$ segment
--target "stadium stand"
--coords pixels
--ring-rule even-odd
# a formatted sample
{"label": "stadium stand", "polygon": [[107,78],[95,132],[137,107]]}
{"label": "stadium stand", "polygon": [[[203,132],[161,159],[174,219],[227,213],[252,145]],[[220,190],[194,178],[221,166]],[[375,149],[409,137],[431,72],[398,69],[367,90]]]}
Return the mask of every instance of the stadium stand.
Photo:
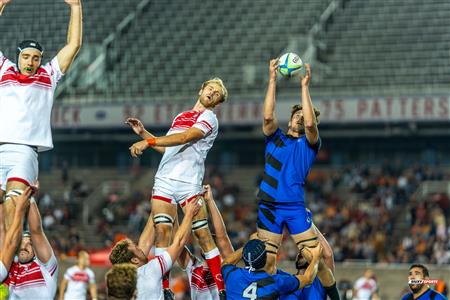
{"label": "stadium stand", "polygon": [[398,0],[384,1],[382,6],[379,1],[354,0],[346,2],[345,8],[338,11],[328,25],[327,30],[320,33],[318,39],[326,45],[321,57],[332,70],[319,85],[322,91],[327,90],[331,92],[347,91],[351,90],[355,94],[366,95],[368,91],[379,96],[383,94],[422,93],[431,91],[435,93],[445,90],[450,74],[449,38],[450,34],[450,2],[441,0],[421,1]]}

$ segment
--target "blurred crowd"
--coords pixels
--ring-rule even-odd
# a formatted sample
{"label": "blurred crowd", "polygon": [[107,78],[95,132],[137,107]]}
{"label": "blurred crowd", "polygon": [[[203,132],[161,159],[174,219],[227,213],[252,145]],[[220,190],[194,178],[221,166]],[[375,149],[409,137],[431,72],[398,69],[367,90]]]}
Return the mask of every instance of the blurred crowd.
{"label": "blurred crowd", "polygon": [[[306,204],[313,213],[313,220],[315,224],[325,236],[333,249],[336,261],[363,260],[370,262],[398,262],[409,263],[413,262],[446,264],[450,263],[450,202],[447,194],[436,194],[420,200],[416,192],[421,183],[427,180],[450,180],[450,174],[437,168],[420,165],[404,167],[385,164],[380,166],[356,166],[337,169],[313,168],[306,185]],[[41,191],[39,204],[43,215],[43,225],[50,234],[54,248],[61,254],[74,255],[81,249],[92,248],[92,245],[86,245],[79,225],[81,208],[81,203],[91,190],[83,181],[76,180],[68,184],[62,199],[55,201],[49,192]],[[143,190],[135,191],[125,198],[113,192],[106,195],[99,211],[95,212],[92,221],[97,236],[101,237],[101,243],[96,247],[108,247],[125,234],[136,239],[144,227],[150,212],[150,204],[151,186]],[[213,167],[208,167],[204,181],[212,186],[213,194],[225,222],[232,243],[237,248],[243,245],[250,234],[256,230],[255,224],[257,213],[255,197],[251,199],[243,199],[239,186],[220,169]],[[280,254],[280,259],[295,259],[297,249],[286,233],[285,238]],[[259,175],[255,180],[255,195],[260,178]]]}

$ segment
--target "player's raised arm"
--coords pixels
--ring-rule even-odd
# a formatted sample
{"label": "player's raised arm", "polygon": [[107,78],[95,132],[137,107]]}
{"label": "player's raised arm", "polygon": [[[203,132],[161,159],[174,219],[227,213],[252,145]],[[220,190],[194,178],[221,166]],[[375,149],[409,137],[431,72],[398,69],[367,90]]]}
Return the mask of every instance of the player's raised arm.
{"label": "player's raised arm", "polygon": [[148,218],[146,225],[144,229],[139,238],[138,245],[138,247],[142,250],[146,257],[147,256],[148,256],[151,249],[154,243],[155,237],[154,223],[153,219],[153,215],[151,214]]}
{"label": "player's raised arm", "polygon": [[206,185],[204,186],[206,193],[204,198],[207,204],[211,219],[214,228],[215,234],[215,240],[220,252],[222,257],[226,257],[235,251],[234,250],[226,230],[226,226],[225,225],[221,214],[215,203],[210,185]]}
{"label": "player's raised arm", "polygon": [[197,214],[200,208],[200,201],[192,201],[186,205],[185,214],[183,220],[176,233],[173,239],[172,243],[167,249],[167,251],[171,257],[172,261],[176,261],[178,257],[184,248],[185,245],[189,239],[192,229],[192,221],[193,217]]}
{"label": "player's raised arm", "polygon": [[[23,221],[26,210],[29,205],[29,198],[31,194],[32,190],[29,186],[22,195],[13,197],[10,201],[14,201],[16,206],[15,211],[14,217],[11,225],[5,235],[5,238],[1,246],[0,251],[0,260],[3,264],[7,270],[8,270],[12,262],[18,244],[21,238],[23,227]],[[1,282],[4,278],[1,278],[0,281]],[[0,220],[2,222],[4,220]]]}
{"label": "player's raised arm", "polygon": [[317,125],[317,121],[311,99],[309,91],[309,85],[311,77],[311,69],[310,64],[305,64],[306,73],[305,76],[300,76],[301,90],[302,95],[301,99],[303,114],[305,130],[305,134],[309,144],[314,145],[318,142],[319,135]]}
{"label": "player's raised arm", "polygon": [[67,44],[58,52],[57,57],[60,69],[62,73],[66,73],[72,63],[80,48],[82,43],[82,11],[81,0],[64,0],[70,7],[71,13],[70,17],[70,21],[67,36]]}
{"label": "player's raised arm", "polygon": [[[129,125],[137,135],[138,135],[143,139],[145,140],[151,138],[155,138],[155,136],[146,130],[143,124],[139,119],[135,118],[128,118],[125,123]],[[164,154],[165,150],[165,147],[163,147],[153,146],[152,148],[157,151],[163,154]]]}
{"label": "player's raised arm", "polygon": [[191,142],[195,142],[203,138],[205,134],[202,130],[194,127],[192,127],[187,130],[180,133],[176,133],[164,136],[158,137],[152,137],[136,143],[129,148],[132,156],[135,157],[142,154],[144,150],[150,147],[165,147],[176,146],[186,144]]}
{"label": "player's raised arm", "polygon": [[1,16],[6,5],[7,4],[11,2],[11,0],[0,0],[0,14]]}
{"label": "player's raised arm", "polygon": [[277,130],[278,126],[278,122],[275,115],[276,97],[276,83],[278,64],[278,59],[271,59],[269,66],[269,80],[266,94],[264,102],[263,121],[263,125],[262,127],[264,135],[270,136]]}
{"label": "player's raised arm", "polygon": [[38,259],[45,264],[49,261],[52,256],[53,252],[52,248],[44,232],[42,225],[42,221],[41,216],[39,212],[37,204],[34,202],[30,204],[28,216],[29,230],[30,230],[31,238],[33,244],[33,248]]}
{"label": "player's raised arm", "polygon": [[319,261],[322,254],[322,247],[319,243],[316,247],[312,248],[305,248],[302,252],[309,262],[309,264],[303,275],[296,275],[300,282],[299,289],[303,288],[305,286],[312,284],[313,281],[317,274]]}

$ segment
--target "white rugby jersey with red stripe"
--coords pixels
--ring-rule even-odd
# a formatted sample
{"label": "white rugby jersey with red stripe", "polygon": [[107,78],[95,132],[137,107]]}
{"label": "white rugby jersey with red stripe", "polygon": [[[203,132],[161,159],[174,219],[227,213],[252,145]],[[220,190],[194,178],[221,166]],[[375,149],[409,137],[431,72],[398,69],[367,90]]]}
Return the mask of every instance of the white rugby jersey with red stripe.
{"label": "white rugby jersey with red stripe", "polygon": [[57,288],[57,282],[58,268],[57,259],[53,253],[48,262],[45,264],[35,258],[29,263],[25,264],[21,264],[18,262],[13,262],[9,271],[8,276],[4,283],[9,287],[9,300],[16,300],[20,299],[25,300],[47,300],[54,299]]}
{"label": "white rugby jersey with red stripe", "polygon": [[142,266],[137,269],[137,300],[163,300],[164,296],[162,286],[162,279],[163,275],[171,269],[172,265],[172,260],[170,256],[166,250],[160,255],[153,258],[146,264]]}
{"label": "white rugby jersey with red stripe", "polygon": [[86,298],[87,291],[89,284],[95,284],[95,276],[93,271],[89,268],[81,269],[77,264],[67,269],[63,278],[67,280],[67,288],[64,295],[64,300],[85,300]]}
{"label": "white rugby jersey with red stripe", "polygon": [[208,153],[211,148],[218,133],[218,121],[216,116],[213,111],[207,109],[204,112],[190,111],[183,112],[176,116],[167,135],[178,133],[185,131],[192,127],[198,128],[204,133],[204,137],[196,142],[193,142],[182,145],[171,147],[166,147],[165,152],[162,158],[157,172],[154,178],[167,178],[184,182],[198,185],[202,184],[204,173],[204,162]]}
{"label": "white rugby jersey with red stripe", "polygon": [[40,67],[37,71],[35,75],[29,77],[21,74],[18,70],[16,65],[9,60],[0,51],[0,143],[10,143],[23,144],[37,147],[39,151],[45,151],[53,148],[51,129],[51,112],[53,104],[54,92],[58,82],[63,75],[59,67],[58,61],[56,57],[48,63]]}
{"label": "white rugby jersey with red stripe", "polygon": [[211,273],[209,269],[201,260],[195,258],[190,260],[185,270],[188,276],[190,284],[191,296],[191,300],[216,300],[220,299],[219,294],[218,288]]}

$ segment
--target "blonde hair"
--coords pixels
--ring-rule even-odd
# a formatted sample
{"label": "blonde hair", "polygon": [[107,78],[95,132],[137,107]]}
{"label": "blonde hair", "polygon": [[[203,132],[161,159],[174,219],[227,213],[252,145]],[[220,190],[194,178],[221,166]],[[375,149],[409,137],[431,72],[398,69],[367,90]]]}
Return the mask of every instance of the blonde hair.
{"label": "blonde hair", "polygon": [[222,103],[226,101],[228,97],[228,92],[222,80],[223,79],[217,78],[219,77],[214,77],[202,83],[201,90],[202,90],[209,84],[213,83],[219,85],[221,89],[221,94],[222,98],[220,102]]}

